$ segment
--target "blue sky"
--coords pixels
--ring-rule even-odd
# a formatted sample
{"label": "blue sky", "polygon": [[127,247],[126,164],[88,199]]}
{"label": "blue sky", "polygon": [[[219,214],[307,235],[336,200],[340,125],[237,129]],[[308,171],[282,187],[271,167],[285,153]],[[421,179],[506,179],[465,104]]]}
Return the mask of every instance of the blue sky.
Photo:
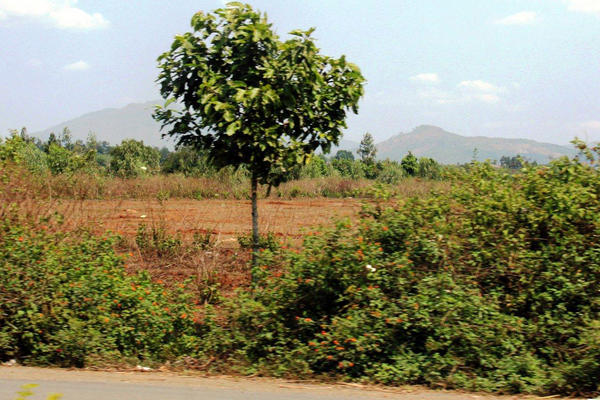
{"label": "blue sky", "polygon": [[[600,142],[600,0],[248,0],[256,8],[268,13],[270,21],[281,36],[293,29],[317,27],[315,35],[324,54],[335,56],[343,54],[361,68],[368,81],[358,116],[351,116],[345,138],[358,141],[365,132],[371,132],[378,141],[423,124],[433,124],[459,134],[522,138],[566,144],[576,135]],[[25,126],[31,131],[41,130],[91,111],[158,99],[156,57],[169,48],[174,34],[188,31],[190,17],[198,10],[209,11],[223,6],[221,0],[0,0],[0,131]]]}

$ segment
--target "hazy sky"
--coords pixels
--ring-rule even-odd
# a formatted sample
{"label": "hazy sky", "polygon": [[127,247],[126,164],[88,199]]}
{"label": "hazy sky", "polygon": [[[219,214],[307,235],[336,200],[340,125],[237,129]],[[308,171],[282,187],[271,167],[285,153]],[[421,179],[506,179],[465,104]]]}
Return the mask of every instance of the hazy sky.
{"label": "hazy sky", "polygon": [[[315,35],[324,54],[334,56],[344,55],[361,68],[368,82],[358,115],[350,118],[346,138],[356,140],[369,130],[379,141],[422,124],[434,124],[458,134],[526,138],[564,144],[576,136],[600,142],[600,0],[250,0],[254,7],[268,13],[270,21],[281,36],[293,29],[317,28]],[[156,58],[170,47],[174,34],[188,31],[190,18],[198,10],[209,11],[223,6],[219,0],[0,0],[0,131],[25,126],[31,131],[41,130],[91,111],[158,99]]]}

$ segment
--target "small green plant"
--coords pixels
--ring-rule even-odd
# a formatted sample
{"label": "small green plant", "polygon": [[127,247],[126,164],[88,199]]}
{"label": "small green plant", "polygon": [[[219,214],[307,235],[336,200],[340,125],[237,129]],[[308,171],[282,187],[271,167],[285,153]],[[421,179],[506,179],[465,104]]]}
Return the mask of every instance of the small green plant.
{"label": "small green plant", "polygon": [[213,236],[213,230],[208,228],[205,233],[195,232],[193,235],[193,240],[192,245],[197,248],[201,250],[207,250],[213,248],[215,245],[216,241]]}
{"label": "small green plant", "polygon": [[136,243],[141,250],[151,251],[155,251],[161,254],[173,254],[181,247],[182,243],[181,238],[173,236],[167,233],[165,227],[153,227],[149,228],[145,223],[138,225],[136,236]]}
{"label": "small green plant", "polygon": [[289,192],[289,196],[290,198],[294,198],[298,197],[302,194],[302,190],[299,187],[295,186],[291,188]]}
{"label": "small green plant", "polygon": [[171,195],[169,191],[168,190],[160,189],[157,194],[157,200],[161,203],[170,199]]}
{"label": "small green plant", "polygon": [[[273,232],[268,232],[268,233],[260,235],[259,244],[260,249],[268,250],[272,252],[276,252],[280,247],[279,241]],[[242,249],[252,249],[252,234],[241,234],[237,236],[237,240],[239,244]]]}

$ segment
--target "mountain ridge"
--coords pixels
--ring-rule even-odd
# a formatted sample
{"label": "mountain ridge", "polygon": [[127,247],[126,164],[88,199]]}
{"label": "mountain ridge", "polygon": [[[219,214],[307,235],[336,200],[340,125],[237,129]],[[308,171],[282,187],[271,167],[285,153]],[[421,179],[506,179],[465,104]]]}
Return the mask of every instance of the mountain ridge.
{"label": "mountain ridge", "polygon": [[[538,163],[547,163],[550,159],[566,155],[572,156],[576,154],[575,150],[563,146],[526,139],[516,139],[494,138],[483,136],[464,136],[446,131],[439,127],[431,125],[420,125],[410,132],[397,134],[378,144],[378,158],[400,161],[410,151],[418,157],[430,157],[443,164],[467,163],[473,159],[474,148],[477,148],[479,160],[492,159],[498,160],[503,156],[513,156],[520,155]],[[70,129],[74,139],[85,139],[90,131],[95,133],[99,140],[107,141],[112,144],[118,144],[124,139],[142,140],[146,145],[173,148],[175,144],[172,139],[162,139],[160,131],[161,125],[152,118],[153,106],[164,103],[160,100],[141,103],[132,103],[120,108],[112,107],[88,113],[32,134],[46,140],[51,132],[60,133],[66,126]],[[341,139],[339,145],[333,147],[330,156],[340,150],[348,150],[354,152],[360,144],[350,140]]]}
{"label": "mountain ridge", "polygon": [[464,136],[449,132],[439,127],[431,125],[421,125],[407,133],[400,133],[378,144],[378,158],[400,161],[410,150],[416,157],[430,157],[443,164],[453,164],[470,162],[476,154],[478,160],[498,160],[503,156],[515,156],[519,155],[531,161],[546,164],[552,159],[564,156],[573,156],[578,153],[574,150],[564,146],[527,139],[511,138],[499,138],[483,136]]}

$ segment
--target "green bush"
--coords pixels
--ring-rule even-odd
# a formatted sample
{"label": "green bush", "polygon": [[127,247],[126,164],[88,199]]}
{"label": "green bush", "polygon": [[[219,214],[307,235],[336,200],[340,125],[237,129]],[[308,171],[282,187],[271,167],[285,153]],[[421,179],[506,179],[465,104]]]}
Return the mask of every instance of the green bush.
{"label": "green bush", "polygon": [[158,149],[144,145],[143,141],[138,141],[131,139],[126,139],[119,145],[111,148],[110,153],[111,158],[109,164],[111,172],[120,177],[131,178],[149,174],[156,174],[160,169],[160,160],[161,156]]}
{"label": "green bush", "polygon": [[182,242],[180,237],[168,234],[164,226],[152,227],[148,228],[147,224],[139,224],[136,234],[136,243],[141,251],[153,251],[160,255],[174,254],[181,248]]}
{"label": "green bush", "polygon": [[522,174],[507,174],[486,164],[476,164],[462,175],[450,192],[402,201],[390,208],[366,208],[355,229],[349,222],[340,222],[335,229],[306,239],[302,252],[289,251],[280,263],[265,258],[256,273],[258,282],[252,293],[244,293],[230,306],[226,321],[214,322],[214,331],[204,336],[205,356],[220,354],[247,372],[265,372],[278,375],[336,375],[342,379],[390,384],[418,384],[509,393],[563,394],[580,393],[594,394],[600,392],[600,174],[594,163],[562,158],[545,167],[525,168]]}
{"label": "green bush", "polygon": [[406,177],[407,175],[403,167],[399,163],[391,161],[386,160],[378,164],[379,170],[377,176],[377,181],[387,184],[395,184],[399,183],[402,179]]}
{"label": "green bush", "polygon": [[0,222],[0,327],[0,362],[15,358],[24,364],[39,365],[82,366],[115,362],[159,362],[174,358],[191,349],[195,330],[189,298],[183,294],[184,289],[166,290],[161,284],[153,283],[147,274],[128,276],[123,268],[127,257],[114,253],[115,236],[97,238],[83,232],[72,236],[51,232],[44,223],[34,224],[24,223],[13,215]]}
{"label": "green bush", "polygon": [[5,140],[0,139],[0,161],[14,163],[23,165],[32,172],[41,173],[47,171],[48,167],[46,154],[40,150],[26,134],[25,132],[20,134],[16,131],[11,131],[11,136]]}
{"label": "green bush", "polygon": [[[279,241],[273,232],[267,232],[269,233],[259,235],[259,248],[264,250],[268,250],[272,252],[277,251],[280,247]],[[242,249],[252,249],[253,242],[252,239],[252,233],[242,234],[237,236],[237,240],[239,244]]]}

